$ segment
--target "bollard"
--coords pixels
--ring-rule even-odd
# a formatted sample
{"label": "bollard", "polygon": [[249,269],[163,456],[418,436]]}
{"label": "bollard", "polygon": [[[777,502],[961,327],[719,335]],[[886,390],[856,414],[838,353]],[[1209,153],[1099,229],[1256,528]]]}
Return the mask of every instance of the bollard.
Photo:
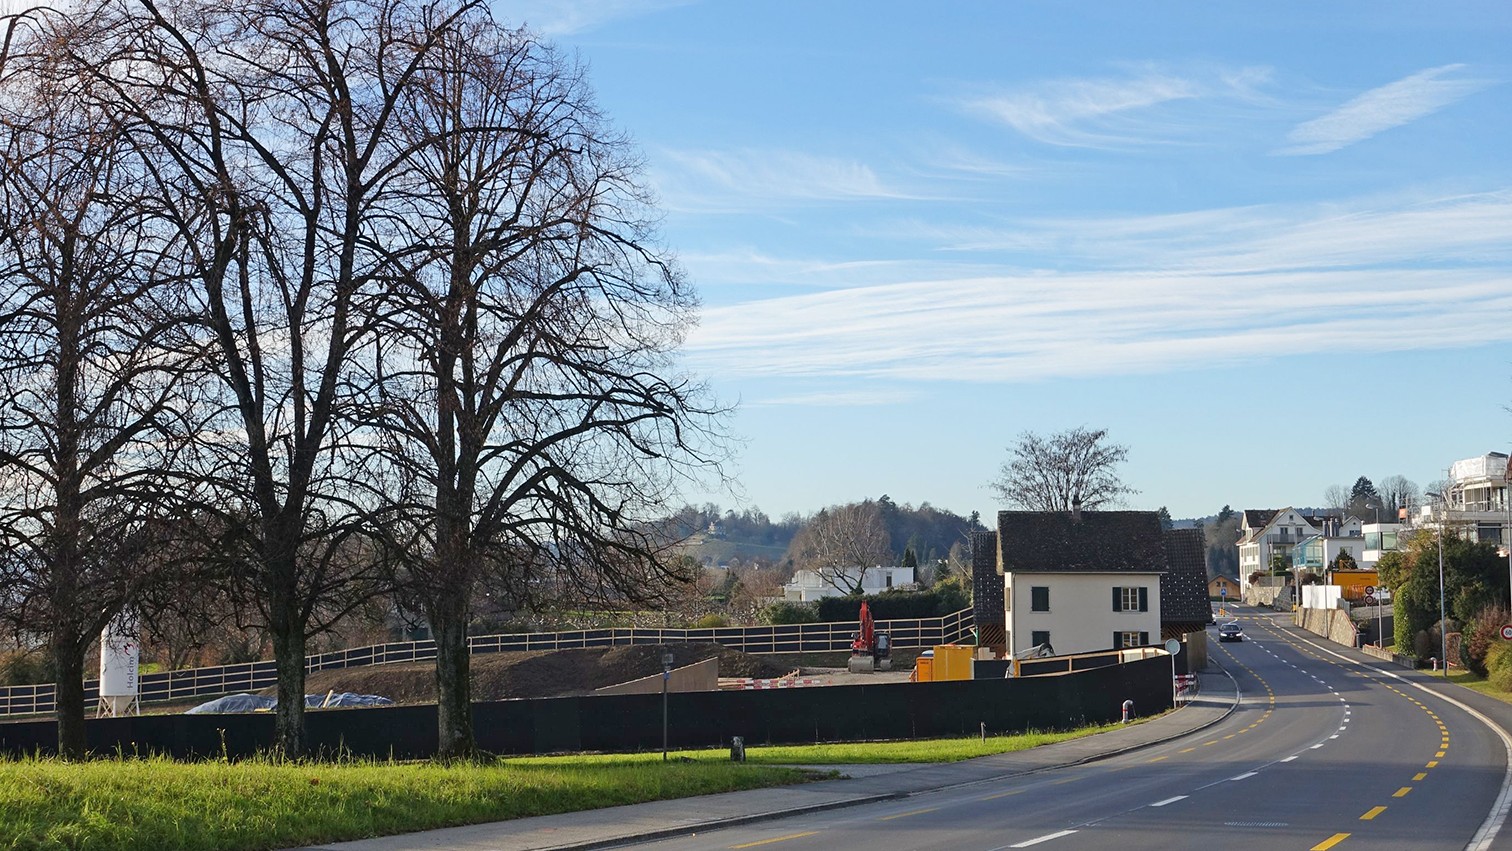
{"label": "bollard", "polygon": [[1134,718],[1134,704],[1132,699],[1126,699],[1122,704],[1122,722],[1127,723]]}
{"label": "bollard", "polygon": [[980,725],[981,740],[985,743],[987,736],[986,726],[985,722],[981,722]]}
{"label": "bollard", "polygon": [[746,756],[744,744],[742,736],[732,736],[731,741],[730,757],[732,762],[742,762],[746,761]]}

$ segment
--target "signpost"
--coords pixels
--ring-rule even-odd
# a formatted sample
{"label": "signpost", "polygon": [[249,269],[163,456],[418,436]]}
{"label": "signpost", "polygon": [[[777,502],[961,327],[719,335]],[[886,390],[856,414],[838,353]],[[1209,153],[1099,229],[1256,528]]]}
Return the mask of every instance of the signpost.
{"label": "signpost", "polygon": [[1227,588],[1226,585],[1220,585],[1220,606],[1219,615],[1222,616],[1225,614],[1225,608],[1227,592]]}
{"label": "signpost", "polygon": [[1500,634],[1502,638],[1506,640],[1512,640],[1512,624],[1501,626]]}
{"label": "signpost", "polygon": [[1172,708],[1176,708],[1178,695],[1177,688],[1175,666],[1175,662],[1176,656],[1180,649],[1180,642],[1174,638],[1170,638],[1165,643],[1165,648],[1169,655],[1171,660],[1172,692],[1173,699]]}

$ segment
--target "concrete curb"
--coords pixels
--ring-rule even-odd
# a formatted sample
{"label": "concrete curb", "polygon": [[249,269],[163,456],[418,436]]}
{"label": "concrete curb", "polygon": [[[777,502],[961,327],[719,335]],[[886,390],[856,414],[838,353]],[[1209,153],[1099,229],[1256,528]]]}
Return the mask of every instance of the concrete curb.
{"label": "concrete curb", "polygon": [[818,804],[708,821],[696,824],[584,842],[543,847],[538,851],[585,851],[636,842],[642,842],[696,834],[701,831],[738,826],[797,815],[838,809],[890,800],[899,800],[940,791],[970,787],[1094,762],[1147,748],[1197,733],[1228,718],[1238,705],[1240,697],[1237,681],[1221,664],[1213,660],[1234,688],[1233,698],[1222,713],[1209,720],[1191,727],[1176,730],[1157,738],[1120,748],[1100,752],[1077,759],[955,783],[947,783],[886,794],[873,794]]}

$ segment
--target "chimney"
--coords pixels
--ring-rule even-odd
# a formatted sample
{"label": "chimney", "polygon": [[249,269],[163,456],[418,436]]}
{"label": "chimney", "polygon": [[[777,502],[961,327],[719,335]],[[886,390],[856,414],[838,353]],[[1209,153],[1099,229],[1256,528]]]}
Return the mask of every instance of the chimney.
{"label": "chimney", "polygon": [[1071,507],[1070,515],[1073,523],[1079,523],[1081,520],[1081,502],[1079,497],[1073,499]]}

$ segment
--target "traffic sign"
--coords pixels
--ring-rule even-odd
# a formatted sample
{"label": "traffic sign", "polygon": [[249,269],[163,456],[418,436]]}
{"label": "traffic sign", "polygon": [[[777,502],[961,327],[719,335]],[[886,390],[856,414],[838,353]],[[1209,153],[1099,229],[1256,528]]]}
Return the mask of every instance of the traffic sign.
{"label": "traffic sign", "polygon": [[1220,597],[1227,597],[1227,586],[1220,586]]}
{"label": "traffic sign", "polygon": [[1377,600],[1373,594],[1367,593],[1364,597],[1363,603],[1368,606],[1373,606],[1377,604]]}
{"label": "traffic sign", "polygon": [[1512,624],[1502,626],[1500,632],[1503,639],[1512,640]]}
{"label": "traffic sign", "polygon": [[1364,593],[1367,597],[1374,596],[1375,592],[1375,585],[1367,585],[1364,589]]}

